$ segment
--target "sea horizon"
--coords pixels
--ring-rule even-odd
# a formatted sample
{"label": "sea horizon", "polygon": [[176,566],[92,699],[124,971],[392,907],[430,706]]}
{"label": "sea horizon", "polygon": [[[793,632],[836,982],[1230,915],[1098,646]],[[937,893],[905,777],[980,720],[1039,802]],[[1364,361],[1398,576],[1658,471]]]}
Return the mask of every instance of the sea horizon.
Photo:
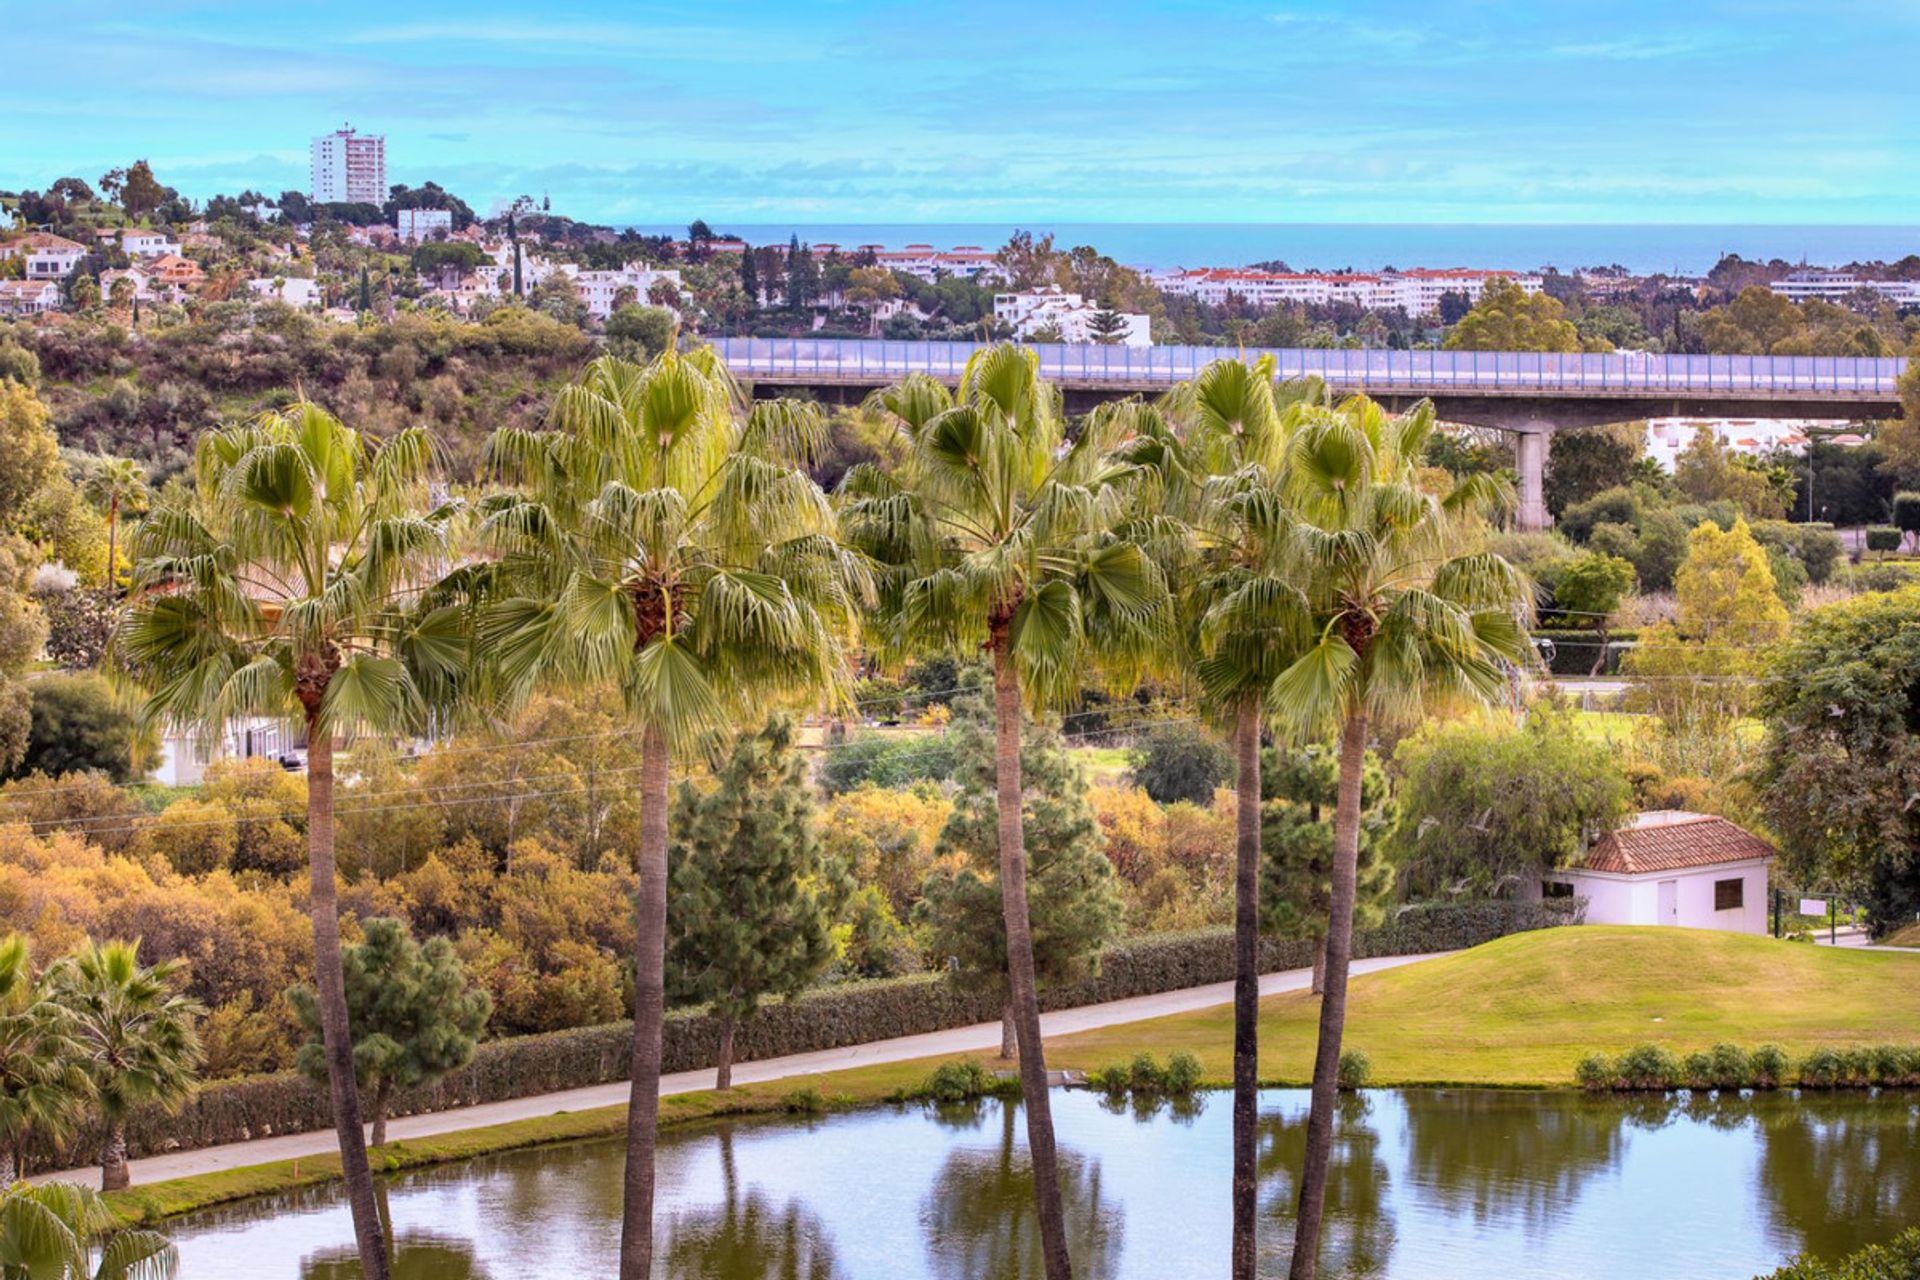
{"label": "sea horizon", "polygon": [[[1125,265],[1149,268],[1236,266],[1278,260],[1300,270],[1379,270],[1389,267],[1480,267],[1521,271],[1621,266],[1634,273],[1703,274],[1728,252],[1758,260],[1782,259],[1820,267],[1899,258],[1920,252],[1920,225],[1890,224],[1553,223],[1165,223],[1026,220],[991,222],[742,222],[708,219],[716,233],[737,236],[757,245],[786,243],[795,235],[808,244],[930,244],[941,250],[966,245],[997,249],[1016,229],[1054,235],[1056,248],[1090,245]],[[651,223],[624,224],[641,233],[684,235],[685,224]]]}

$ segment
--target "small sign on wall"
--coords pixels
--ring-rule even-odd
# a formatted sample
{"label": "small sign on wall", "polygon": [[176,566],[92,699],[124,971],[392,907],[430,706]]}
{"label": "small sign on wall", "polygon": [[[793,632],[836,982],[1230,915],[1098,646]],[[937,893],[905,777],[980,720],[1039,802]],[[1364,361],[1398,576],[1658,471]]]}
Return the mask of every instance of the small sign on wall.
{"label": "small sign on wall", "polygon": [[1828,905],[1825,899],[1804,898],[1799,901],[1798,913],[1803,916],[1825,916],[1828,912]]}

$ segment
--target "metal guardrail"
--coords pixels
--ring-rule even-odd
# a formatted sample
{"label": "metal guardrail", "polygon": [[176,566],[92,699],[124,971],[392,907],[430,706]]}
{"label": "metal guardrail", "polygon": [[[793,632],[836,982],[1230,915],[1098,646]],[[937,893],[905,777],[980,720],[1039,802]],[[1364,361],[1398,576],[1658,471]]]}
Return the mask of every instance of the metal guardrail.
{"label": "metal guardrail", "polygon": [[[1063,385],[1153,388],[1188,380],[1214,359],[1273,355],[1282,378],[1318,375],[1337,388],[1455,393],[1466,391],[1633,395],[1653,393],[1892,399],[1908,362],[1903,358],[1535,353],[1483,352],[1033,344],[1044,377]],[[718,338],[712,344],[734,372],[748,378],[814,377],[828,382],[883,383],[916,371],[956,379],[981,343],[831,339]]]}

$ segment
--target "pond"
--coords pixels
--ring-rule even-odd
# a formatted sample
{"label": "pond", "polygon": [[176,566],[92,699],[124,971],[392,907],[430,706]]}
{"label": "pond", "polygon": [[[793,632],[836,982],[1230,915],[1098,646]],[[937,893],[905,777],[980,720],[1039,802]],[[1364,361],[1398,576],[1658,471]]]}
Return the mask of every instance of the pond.
{"label": "pond", "polygon": [[[1336,1136],[1323,1276],[1433,1280],[1507,1274],[1542,1278],[1649,1275],[1747,1278],[1804,1249],[1837,1256],[1920,1222],[1920,1099],[1905,1094],[1592,1099],[1565,1092],[1425,1090],[1370,1092],[1348,1100]],[[1041,1275],[1018,1107],[990,1101],[956,1108],[887,1108],[807,1120],[743,1120],[669,1134],[660,1146],[659,1275],[693,1280],[1023,1280]],[[1094,1280],[1161,1280],[1226,1274],[1230,1113],[1226,1094],[1208,1094],[1183,1107],[1138,1108],[1075,1091],[1054,1098],[1076,1275]],[[615,1140],[525,1150],[393,1178],[384,1193],[398,1241],[397,1280],[500,1280],[528,1276],[610,1276],[615,1269],[623,1147]],[[185,1280],[340,1280],[359,1275],[346,1208],[336,1188],[239,1203],[174,1222]],[[1307,1118],[1304,1090],[1263,1093],[1260,1157],[1263,1274],[1284,1275]]]}

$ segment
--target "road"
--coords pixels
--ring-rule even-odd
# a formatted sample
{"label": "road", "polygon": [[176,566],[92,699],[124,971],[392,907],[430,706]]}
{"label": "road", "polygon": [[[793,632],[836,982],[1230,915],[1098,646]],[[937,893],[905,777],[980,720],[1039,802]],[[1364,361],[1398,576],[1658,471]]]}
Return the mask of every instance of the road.
{"label": "road", "polygon": [[[928,1057],[998,1051],[1002,1024],[995,1022],[735,1065],[734,1083],[748,1084]],[[626,1103],[629,1090],[625,1081],[395,1119],[388,1121],[388,1140],[420,1138],[462,1130]],[[332,1130],[319,1130],[136,1159],[130,1163],[132,1182],[137,1185],[336,1151]],[[1232,982],[1221,983],[1046,1013],[1042,1019],[1042,1034],[1048,1038],[1232,1003]],[[663,1096],[711,1088],[712,1069],[667,1074],[660,1083]],[[1262,996],[1305,989],[1311,977],[1307,968],[1262,975]],[[1445,953],[1360,959],[1351,966],[1355,975],[1407,965]],[[99,1168],[94,1166],[36,1175],[31,1181],[74,1180],[98,1186]]]}

